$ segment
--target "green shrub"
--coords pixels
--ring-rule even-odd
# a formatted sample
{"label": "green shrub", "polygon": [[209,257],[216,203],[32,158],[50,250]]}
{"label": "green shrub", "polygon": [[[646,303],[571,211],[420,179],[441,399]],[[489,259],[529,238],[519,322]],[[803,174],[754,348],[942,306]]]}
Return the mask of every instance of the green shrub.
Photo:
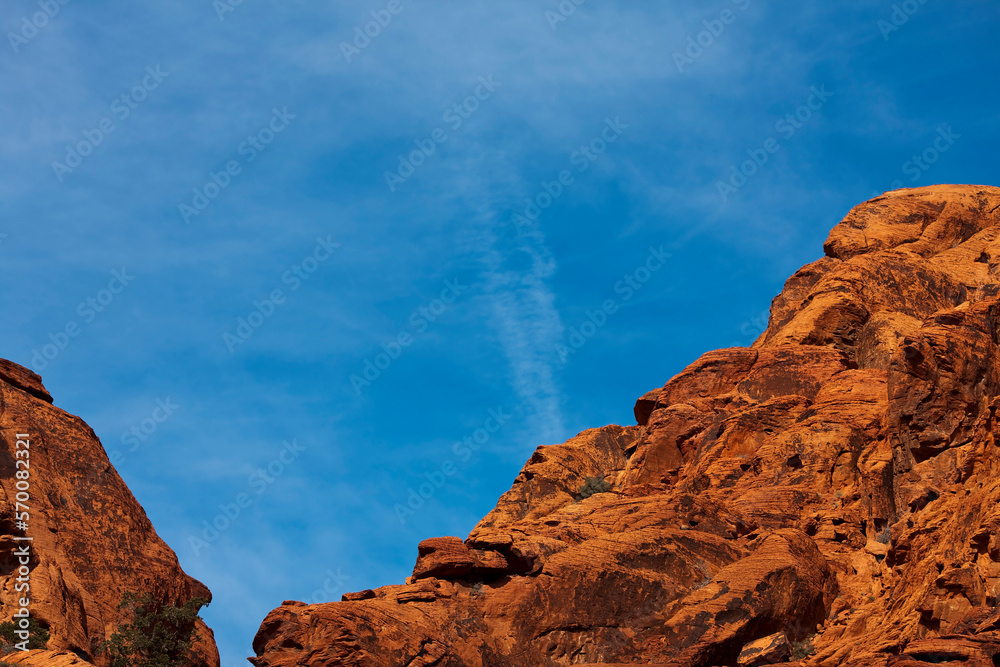
{"label": "green shrub", "polygon": [[119,626],[108,641],[102,645],[101,652],[106,652],[110,658],[110,667],[182,667],[188,660],[201,607],[207,604],[207,599],[196,598],[179,607],[161,604],[149,593],[126,592],[117,609],[129,611],[131,620]]}
{"label": "green shrub", "polygon": [[801,660],[815,653],[815,648],[812,643],[812,639],[816,636],[811,634],[800,642],[793,642],[791,645],[791,656],[793,660]]}
{"label": "green shrub", "polygon": [[[49,631],[44,627],[34,618],[30,616],[28,624],[29,638],[27,646],[29,650],[34,649],[44,649],[49,639],[50,635]],[[19,628],[14,620],[0,623],[0,643],[13,647],[23,641],[14,632]]]}
{"label": "green shrub", "polygon": [[889,544],[891,539],[891,535],[890,528],[886,527],[882,532],[878,533],[876,537],[876,541],[883,544]]}
{"label": "green shrub", "polygon": [[578,494],[581,500],[587,498],[597,493],[609,492],[612,488],[611,484],[606,481],[601,477],[587,477],[585,481],[579,490]]}

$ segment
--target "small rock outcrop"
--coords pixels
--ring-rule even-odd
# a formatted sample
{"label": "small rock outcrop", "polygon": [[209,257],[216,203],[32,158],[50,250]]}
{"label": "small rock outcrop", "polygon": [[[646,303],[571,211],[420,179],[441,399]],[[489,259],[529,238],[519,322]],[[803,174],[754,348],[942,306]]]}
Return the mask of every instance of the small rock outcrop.
{"label": "small rock outcrop", "polygon": [[[343,602],[313,605],[289,602],[267,615],[254,641],[255,667],[526,667],[574,665],[703,667],[776,663],[866,667],[1000,664],[1000,214],[1000,189],[980,186],[936,186],[889,193],[857,206],[830,232],[823,257],[795,273],[772,303],[769,327],[752,347],[711,351],[635,404],[636,427],[609,426],[585,432],[564,444],[537,448],[508,492],[466,538],[438,538],[422,542],[409,582],[346,596]],[[610,492],[577,497],[588,476],[610,481]]]}
{"label": "small rock outcrop", "polygon": [[745,644],[737,660],[738,667],[758,667],[786,662],[791,657],[792,653],[788,640],[784,632],[779,632]]}

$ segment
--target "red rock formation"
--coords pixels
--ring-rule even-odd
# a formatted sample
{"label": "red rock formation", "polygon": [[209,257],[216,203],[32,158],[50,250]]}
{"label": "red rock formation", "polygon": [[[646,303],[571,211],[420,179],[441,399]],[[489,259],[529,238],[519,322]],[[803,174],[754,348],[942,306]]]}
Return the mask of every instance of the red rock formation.
{"label": "red rock formation", "polygon": [[0,658],[5,662],[14,667],[93,667],[92,663],[87,662],[72,653],[65,651],[32,650],[25,652],[18,651]]}
{"label": "red rock formation", "polygon": [[[309,606],[291,601],[267,615],[254,641],[256,667],[409,667],[607,665],[711,666],[793,659],[812,666],[1000,665],[1000,421],[1000,188],[937,186],[886,194],[856,207],[829,235],[825,257],[793,274],[772,305],[769,328],[752,347],[709,352],[634,407],[639,426],[592,429],[561,445],[537,449],[512,487],[466,539],[440,538],[423,542],[410,583],[346,596],[344,602]],[[574,495],[588,476],[604,477],[613,489],[578,501]]]}
{"label": "red rock formation", "polygon": [[[53,667],[92,664],[107,665],[106,657],[95,657],[96,646],[107,639],[122,620],[116,608],[125,591],[149,592],[174,605],[195,597],[212,598],[206,587],[183,572],[173,551],[159,538],[143,510],[110,463],[93,430],[79,418],[56,408],[37,375],[8,361],[0,360],[0,577],[0,620],[9,620],[18,610],[22,592],[17,591],[20,565],[12,550],[26,543],[15,537],[31,536],[30,583],[30,614],[51,632],[48,648],[59,652],[20,652],[0,658],[20,667]],[[14,516],[20,461],[29,460],[30,508],[27,532],[18,527]],[[202,622],[190,667],[218,667],[220,662],[211,631]],[[17,434],[29,434],[28,459],[18,453]]]}

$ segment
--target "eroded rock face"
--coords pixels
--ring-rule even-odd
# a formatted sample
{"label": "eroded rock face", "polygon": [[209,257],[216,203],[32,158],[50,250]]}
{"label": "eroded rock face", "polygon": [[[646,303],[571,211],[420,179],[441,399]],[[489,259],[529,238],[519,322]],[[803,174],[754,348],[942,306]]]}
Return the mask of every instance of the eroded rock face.
{"label": "eroded rock face", "polygon": [[17,667],[94,667],[91,663],[83,660],[73,653],[65,651],[32,650],[25,652],[18,651],[0,658],[10,665]]}
{"label": "eroded rock face", "polygon": [[[30,583],[30,614],[51,632],[48,647],[54,651],[16,653],[0,658],[20,667],[74,667],[91,663],[100,667],[107,664],[106,656],[96,656],[97,645],[109,638],[121,621],[117,607],[125,591],[150,592],[174,605],[196,597],[212,598],[206,586],[184,574],[173,551],[159,538],[143,510],[110,463],[95,433],[80,419],[55,407],[36,373],[0,359],[0,578],[0,620],[9,620],[19,609],[18,601],[25,593],[17,591],[20,564],[12,550],[26,543],[14,538],[31,536]],[[27,533],[15,521],[18,460],[30,462],[30,508]],[[191,667],[219,667],[219,658],[211,631],[201,622]],[[30,445],[28,458],[18,453],[17,434],[27,434]]]}
{"label": "eroded rock face", "polygon": [[[635,427],[608,426],[583,433],[565,444],[537,449],[510,490],[466,539],[439,538],[422,543],[411,583],[345,596],[345,602],[314,605],[287,603],[267,616],[254,642],[256,667],[366,666],[521,667],[592,664],[703,667],[755,663],[759,652],[809,665],[910,666],[937,664],[1000,665],[1000,422],[1000,189],[974,186],[936,186],[887,194],[856,207],[829,235],[825,257],[796,272],[773,303],[769,328],[752,347],[708,352],[663,387],[638,399]],[[573,494],[589,476],[604,477],[613,489],[579,501]]]}

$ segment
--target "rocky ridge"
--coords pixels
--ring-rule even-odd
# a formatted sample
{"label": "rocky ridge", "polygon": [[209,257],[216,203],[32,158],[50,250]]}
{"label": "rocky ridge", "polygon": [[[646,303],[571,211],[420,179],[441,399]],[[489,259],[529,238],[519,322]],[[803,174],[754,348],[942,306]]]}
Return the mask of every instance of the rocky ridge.
{"label": "rocky ridge", "polygon": [[[752,347],[711,351],[635,404],[636,426],[592,429],[560,445],[537,448],[508,492],[466,538],[435,538],[421,543],[413,575],[406,583],[345,595],[342,602],[312,605],[289,601],[266,616],[254,641],[255,667],[502,667],[597,664],[683,666],[787,664],[867,667],[1000,664],[1000,423],[1000,189],[980,186],[936,186],[888,193],[855,207],[830,233],[823,258],[796,271],[772,305],[769,326]],[[607,479],[612,491],[578,499],[576,492],[591,475]]]}

